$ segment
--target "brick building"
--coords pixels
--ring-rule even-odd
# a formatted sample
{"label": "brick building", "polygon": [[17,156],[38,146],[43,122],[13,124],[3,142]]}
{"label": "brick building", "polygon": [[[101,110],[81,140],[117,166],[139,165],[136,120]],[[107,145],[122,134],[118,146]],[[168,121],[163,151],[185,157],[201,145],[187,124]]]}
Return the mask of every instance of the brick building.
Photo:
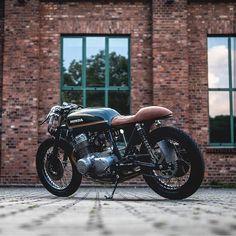
{"label": "brick building", "polygon": [[[236,44],[236,2],[232,1],[156,0],[120,0],[116,1],[102,0],[64,0],[0,0],[0,110],[1,146],[0,167],[1,184],[33,184],[38,183],[36,175],[34,158],[38,145],[46,136],[46,128],[38,125],[50,107],[63,101],[74,101],[88,106],[95,105],[112,106],[125,113],[133,113],[143,106],[154,105],[165,106],[174,112],[176,121],[175,125],[189,132],[199,144],[204,154],[206,165],[205,183],[219,183],[236,184],[236,76],[235,72]],[[119,58],[119,65],[115,64]],[[93,80],[95,74],[97,79]]]}

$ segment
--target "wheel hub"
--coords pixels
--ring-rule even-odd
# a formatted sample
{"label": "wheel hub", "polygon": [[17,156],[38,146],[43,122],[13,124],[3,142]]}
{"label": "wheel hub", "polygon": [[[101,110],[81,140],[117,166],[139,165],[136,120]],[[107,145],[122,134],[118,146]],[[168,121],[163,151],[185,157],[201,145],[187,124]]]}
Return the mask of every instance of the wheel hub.
{"label": "wheel hub", "polygon": [[49,157],[48,159],[47,157],[46,166],[46,170],[48,174],[52,180],[58,180],[62,178],[64,173],[64,169],[61,162],[58,158],[53,157]]}
{"label": "wheel hub", "polygon": [[170,178],[174,176],[175,176],[177,170],[177,166],[176,162],[172,163],[167,163],[163,164],[163,168],[164,166],[163,170],[160,170],[160,171],[162,178]]}

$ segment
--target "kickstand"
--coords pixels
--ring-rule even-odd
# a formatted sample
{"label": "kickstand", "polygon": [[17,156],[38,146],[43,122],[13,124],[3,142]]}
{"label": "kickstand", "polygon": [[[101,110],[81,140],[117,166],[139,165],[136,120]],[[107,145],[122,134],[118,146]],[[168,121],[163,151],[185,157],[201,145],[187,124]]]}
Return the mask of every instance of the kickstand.
{"label": "kickstand", "polygon": [[105,198],[111,200],[112,200],[116,189],[118,184],[119,178],[118,174],[116,177],[116,180],[114,188],[111,195],[109,196],[105,195]]}

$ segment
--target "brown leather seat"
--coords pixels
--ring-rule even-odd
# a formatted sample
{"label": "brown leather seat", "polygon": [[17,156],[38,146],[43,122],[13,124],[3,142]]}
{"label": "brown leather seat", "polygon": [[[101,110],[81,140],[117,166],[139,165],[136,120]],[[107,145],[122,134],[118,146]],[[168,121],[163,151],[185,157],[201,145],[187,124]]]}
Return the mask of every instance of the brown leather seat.
{"label": "brown leather seat", "polygon": [[151,106],[143,108],[142,108],[134,115],[124,116],[120,115],[113,118],[112,121],[112,126],[117,126],[132,123],[136,123],[151,120],[163,119],[164,118],[172,115],[172,112],[166,108],[157,106]]}

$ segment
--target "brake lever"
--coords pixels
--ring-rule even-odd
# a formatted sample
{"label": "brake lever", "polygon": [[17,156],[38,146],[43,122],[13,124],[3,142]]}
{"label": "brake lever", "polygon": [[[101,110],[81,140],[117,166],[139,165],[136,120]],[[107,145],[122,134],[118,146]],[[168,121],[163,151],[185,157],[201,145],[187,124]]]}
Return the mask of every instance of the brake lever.
{"label": "brake lever", "polygon": [[40,123],[40,125],[42,125],[48,120],[48,116],[45,120]]}
{"label": "brake lever", "polygon": [[42,125],[46,122],[48,121],[49,117],[49,115],[47,115],[45,119],[46,120],[44,120],[39,124]]}

